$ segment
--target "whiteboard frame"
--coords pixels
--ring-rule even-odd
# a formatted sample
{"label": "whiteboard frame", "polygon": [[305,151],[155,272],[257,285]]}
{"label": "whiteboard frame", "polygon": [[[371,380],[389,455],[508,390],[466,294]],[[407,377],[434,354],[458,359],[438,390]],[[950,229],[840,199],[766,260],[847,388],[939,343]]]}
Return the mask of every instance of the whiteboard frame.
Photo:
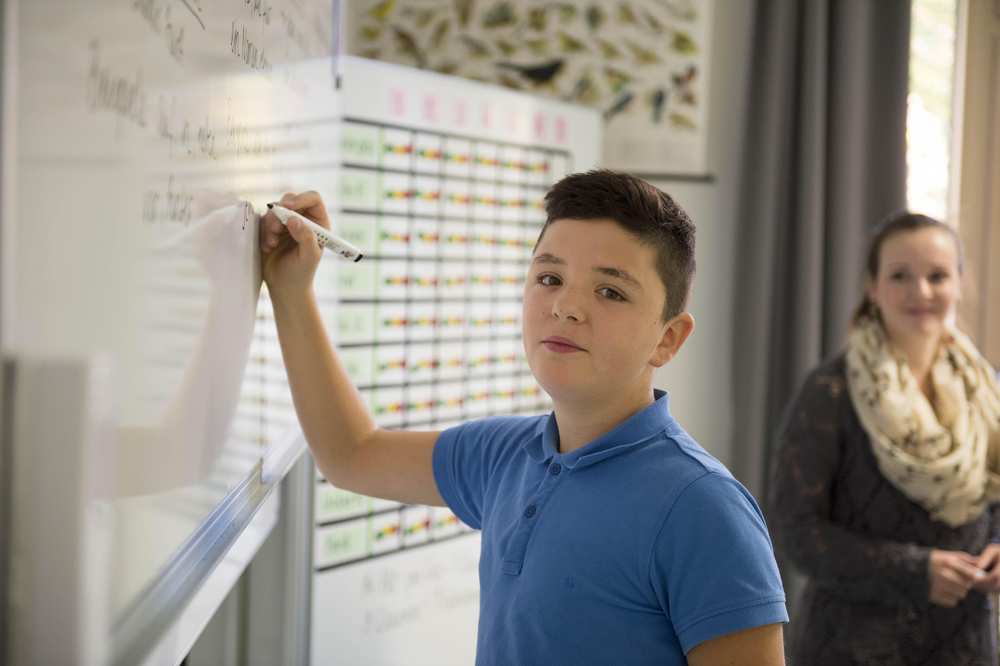
{"label": "whiteboard frame", "polygon": [[[278,451],[279,458],[264,457],[250,476],[224,499],[170,560],[161,573],[141,592],[112,629],[112,665],[180,663],[186,655],[278,522],[281,505],[280,493],[274,492],[305,449],[304,443],[290,456],[286,447]],[[260,472],[265,468],[273,469],[270,481],[265,481]]]}
{"label": "whiteboard frame", "polygon": [[[110,360],[102,357],[87,358],[77,357],[48,358],[24,356],[4,359],[7,409],[3,442],[9,527],[3,548],[8,580],[2,601],[8,635],[0,657],[11,664],[68,663],[97,666],[106,663],[108,628],[110,624],[110,557],[113,525],[108,503],[113,467],[113,411],[110,398]],[[51,627],[59,627],[59,640],[53,640]]]}

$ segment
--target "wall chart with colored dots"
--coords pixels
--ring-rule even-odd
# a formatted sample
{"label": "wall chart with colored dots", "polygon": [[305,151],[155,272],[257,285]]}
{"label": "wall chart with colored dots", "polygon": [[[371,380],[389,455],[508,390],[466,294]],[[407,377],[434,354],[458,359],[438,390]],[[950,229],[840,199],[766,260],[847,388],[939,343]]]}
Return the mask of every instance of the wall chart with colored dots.
{"label": "wall chart with colored dots", "polygon": [[[478,417],[548,412],[549,404],[527,367],[520,339],[521,294],[532,249],[544,220],[543,197],[548,187],[563,175],[595,166],[600,143],[599,117],[595,112],[481,84],[372,61],[344,58],[339,183],[332,207],[335,231],[366,252],[365,261],[349,265],[325,261],[318,279],[328,285],[322,306],[342,359],[380,427],[438,430]],[[330,485],[317,475],[314,502],[312,663],[471,663],[474,659],[478,594],[479,537],[446,508],[405,505],[356,495]]]}

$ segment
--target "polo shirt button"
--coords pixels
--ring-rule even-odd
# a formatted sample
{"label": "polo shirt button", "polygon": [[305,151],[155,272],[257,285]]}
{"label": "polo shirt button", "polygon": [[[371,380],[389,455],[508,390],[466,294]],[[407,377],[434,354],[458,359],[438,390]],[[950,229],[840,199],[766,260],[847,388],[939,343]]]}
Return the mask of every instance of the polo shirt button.
{"label": "polo shirt button", "polygon": [[560,474],[562,470],[562,466],[558,463],[553,463],[550,467],[550,472],[554,477]]}
{"label": "polo shirt button", "polygon": [[537,506],[533,504],[528,506],[525,510],[523,514],[525,518],[532,518],[535,514],[537,510]]}

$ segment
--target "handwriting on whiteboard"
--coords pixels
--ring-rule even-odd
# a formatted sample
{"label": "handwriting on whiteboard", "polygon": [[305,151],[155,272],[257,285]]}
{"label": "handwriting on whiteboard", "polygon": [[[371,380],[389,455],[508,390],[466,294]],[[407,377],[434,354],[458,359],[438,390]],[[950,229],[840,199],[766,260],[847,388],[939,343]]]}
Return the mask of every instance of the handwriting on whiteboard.
{"label": "handwriting on whiteboard", "polygon": [[255,42],[249,37],[246,25],[233,20],[231,24],[230,37],[230,51],[245,64],[253,70],[270,73],[272,69],[272,65],[265,54],[262,46]]}
{"label": "handwriting on whiteboard", "polygon": [[169,54],[179,63],[183,62],[184,48],[184,26],[180,24],[172,14],[174,3],[168,0],[134,0],[132,8],[142,16],[155,34],[159,35],[164,39]]}
{"label": "handwriting on whiteboard", "polygon": [[109,111],[141,128],[146,128],[148,107],[147,93],[143,85],[141,70],[137,70],[134,76],[130,77],[113,72],[108,66],[104,65],[101,59],[101,46],[99,40],[92,40],[90,44],[91,60],[86,86],[86,99],[88,108],[92,111]]}

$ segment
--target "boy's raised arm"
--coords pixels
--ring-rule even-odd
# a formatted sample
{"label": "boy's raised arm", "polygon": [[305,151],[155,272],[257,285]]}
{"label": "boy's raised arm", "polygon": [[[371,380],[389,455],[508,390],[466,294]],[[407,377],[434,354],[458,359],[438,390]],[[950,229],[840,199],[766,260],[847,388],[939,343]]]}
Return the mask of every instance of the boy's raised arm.
{"label": "boy's raised arm", "polygon": [[[385,431],[377,427],[339,360],[329,340],[320,315],[313,290],[313,278],[322,252],[313,233],[294,219],[285,228],[273,214],[269,213],[261,219],[261,239],[263,274],[271,296],[279,340],[297,415],[313,455],[324,476],[336,486],[359,493],[411,503],[443,505],[433,474],[432,454],[439,432]],[[281,201],[282,206],[298,212],[326,228],[330,226],[322,200],[314,191],[296,195],[286,194]]]}

